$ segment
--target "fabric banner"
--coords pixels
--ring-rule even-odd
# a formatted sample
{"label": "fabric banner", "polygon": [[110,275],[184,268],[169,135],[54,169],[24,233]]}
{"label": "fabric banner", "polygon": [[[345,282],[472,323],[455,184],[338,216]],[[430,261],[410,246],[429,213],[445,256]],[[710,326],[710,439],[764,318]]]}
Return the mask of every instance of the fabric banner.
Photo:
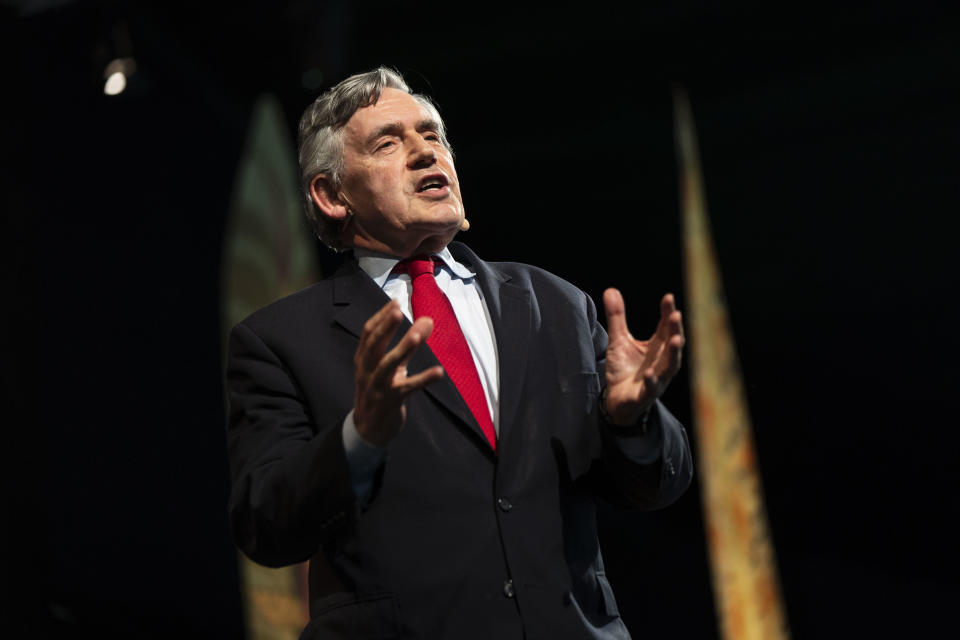
{"label": "fabric banner", "polygon": [[721,635],[724,640],[784,640],[790,636],[781,598],[773,545],[770,538],[747,406],[709,224],[692,113],[685,92],[679,89],[674,92],[675,136],[683,225],[687,323],[689,335],[693,405],[698,451],[698,461],[713,584]]}
{"label": "fabric banner", "polygon": [[[273,96],[262,96],[254,106],[246,140],[235,180],[225,239],[223,271],[222,308],[224,339],[231,328],[250,313],[275,300],[312,284],[318,277],[316,250],[298,197],[299,181],[294,148],[281,106]],[[243,584],[247,637],[251,640],[295,640],[309,620],[307,593],[306,564],[272,570],[256,564],[239,553],[240,573]]]}

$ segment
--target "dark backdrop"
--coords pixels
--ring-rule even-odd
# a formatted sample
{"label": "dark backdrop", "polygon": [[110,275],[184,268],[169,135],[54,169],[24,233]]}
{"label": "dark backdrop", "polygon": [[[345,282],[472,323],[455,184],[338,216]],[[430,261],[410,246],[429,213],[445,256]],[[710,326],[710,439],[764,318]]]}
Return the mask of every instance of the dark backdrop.
{"label": "dark backdrop", "polygon": [[[688,89],[699,131],[707,196],[751,413],[788,616],[795,638],[900,637],[951,633],[957,596],[958,437],[955,413],[957,166],[960,54],[952,15],[920,3],[887,3],[860,9],[808,5],[774,12],[757,3],[662,2],[626,10],[604,2],[527,7],[512,3],[429,6],[398,2],[259,2],[239,6],[181,2],[4,2],[0,34],[6,80],[3,127],[4,352],[5,628],[61,637],[238,637],[241,633],[239,586],[224,513],[227,493],[219,318],[220,248],[232,182],[253,98],[267,90],[279,96],[293,129],[300,113],[321,88],[380,63],[398,67],[416,89],[434,95],[447,119],[472,228],[464,238],[484,257],[536,263],[573,281],[598,300],[604,286],[620,286],[636,333],[652,331],[662,291],[683,295],[676,174],[672,138],[671,87],[680,83]],[[650,515],[602,508],[602,543],[624,616],[637,637],[717,638],[698,493],[695,486],[676,506]],[[103,67],[116,55],[135,55],[138,69],[124,95],[102,95]],[[680,375],[666,401],[689,424],[688,381]]]}

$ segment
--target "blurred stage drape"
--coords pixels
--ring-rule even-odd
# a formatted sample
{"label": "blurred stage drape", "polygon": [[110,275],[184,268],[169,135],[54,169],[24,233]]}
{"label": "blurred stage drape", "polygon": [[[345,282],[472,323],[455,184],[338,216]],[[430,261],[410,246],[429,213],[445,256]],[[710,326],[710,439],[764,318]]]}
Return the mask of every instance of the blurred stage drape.
{"label": "blurred stage drape", "polygon": [[[275,300],[312,284],[318,278],[315,249],[297,193],[299,181],[294,149],[282,109],[275,98],[263,95],[256,103],[252,112],[247,137],[235,180],[227,227],[224,257],[222,299],[224,342],[231,327],[255,310]],[[240,571],[243,586],[247,637],[251,640],[296,639],[308,621],[306,563],[279,569],[270,569],[256,564],[239,553]]]}
{"label": "blurred stage drape", "polygon": [[683,227],[687,321],[689,329],[693,410],[698,448],[698,460],[709,555],[721,636],[726,640],[784,640],[790,636],[781,599],[773,545],[770,538],[748,411],[708,218],[694,124],[686,92],[677,88],[674,97],[676,145]]}

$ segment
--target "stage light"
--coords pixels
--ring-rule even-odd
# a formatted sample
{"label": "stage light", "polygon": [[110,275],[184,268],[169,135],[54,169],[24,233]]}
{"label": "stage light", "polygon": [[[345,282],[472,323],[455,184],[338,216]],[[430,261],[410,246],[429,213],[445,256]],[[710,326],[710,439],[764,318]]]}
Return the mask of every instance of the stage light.
{"label": "stage light", "polygon": [[104,91],[105,95],[117,95],[125,89],[126,85],[126,77],[123,73],[118,71],[110,75],[105,82]]}
{"label": "stage light", "polygon": [[105,81],[104,88],[104,94],[111,96],[117,95],[123,92],[127,85],[128,78],[132,75],[136,68],[135,62],[133,58],[118,58],[111,61],[106,67],[104,74]]}

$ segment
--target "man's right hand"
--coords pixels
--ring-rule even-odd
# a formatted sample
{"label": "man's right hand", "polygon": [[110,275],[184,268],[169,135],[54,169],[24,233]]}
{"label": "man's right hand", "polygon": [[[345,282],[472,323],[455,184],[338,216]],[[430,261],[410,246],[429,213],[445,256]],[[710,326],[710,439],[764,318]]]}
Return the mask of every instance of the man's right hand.
{"label": "man's right hand", "polygon": [[387,353],[386,348],[404,318],[397,301],[391,300],[366,322],[354,359],[355,381],[354,420],[358,432],[365,441],[378,446],[384,446],[397,435],[405,419],[404,400],[408,394],[444,376],[442,367],[436,366],[409,377],[406,366],[415,351],[425,343],[433,328],[433,320],[428,317],[418,318],[397,345]]}

